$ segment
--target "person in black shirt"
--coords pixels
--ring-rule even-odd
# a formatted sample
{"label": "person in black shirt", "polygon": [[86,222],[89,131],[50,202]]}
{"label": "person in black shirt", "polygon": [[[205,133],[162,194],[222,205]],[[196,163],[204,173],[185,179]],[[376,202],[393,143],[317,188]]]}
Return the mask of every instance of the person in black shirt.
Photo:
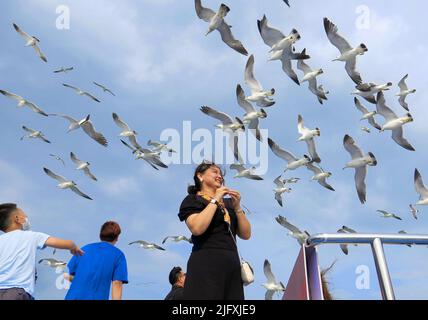
{"label": "person in black shirt", "polygon": [[172,287],[171,291],[167,295],[164,300],[182,300],[183,298],[183,291],[186,275],[187,274],[182,271],[181,267],[174,267],[171,271],[169,275],[169,282],[171,283]]}
{"label": "person in black shirt", "polygon": [[[241,198],[239,192],[225,187],[222,171],[219,166],[212,163],[203,162],[196,169],[194,176],[195,185],[188,188],[188,194],[182,202],[178,216],[181,221],[185,221],[192,234],[193,249],[187,265],[187,273],[183,298],[195,300],[244,300],[244,292],[240,269],[240,261],[235,241],[237,234],[241,239],[248,240],[251,236],[251,226],[240,205]],[[223,198],[228,195],[231,198]]]}

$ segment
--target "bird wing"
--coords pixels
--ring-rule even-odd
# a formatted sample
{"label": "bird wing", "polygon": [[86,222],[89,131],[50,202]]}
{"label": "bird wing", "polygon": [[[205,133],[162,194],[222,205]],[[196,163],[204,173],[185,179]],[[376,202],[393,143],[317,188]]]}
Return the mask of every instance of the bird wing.
{"label": "bird wing", "polygon": [[134,135],[129,137],[128,138],[134,148],[139,150],[142,151],[143,149],[139,143],[138,143],[136,138]]}
{"label": "bird wing", "polygon": [[370,125],[379,130],[381,130],[381,126],[377,123],[376,122],[374,119],[374,117],[370,117],[369,119],[368,117],[368,121]]}
{"label": "bird wing", "polygon": [[99,103],[101,102],[100,100],[91,94],[87,92],[84,92],[83,95],[87,96],[93,100]]}
{"label": "bird wing", "polygon": [[304,127],[304,122],[302,117],[299,113],[298,118],[298,131],[302,136],[308,129]]}
{"label": "bird wing", "polygon": [[271,270],[271,266],[270,262],[266,259],[265,258],[263,269],[265,275],[268,281],[268,283],[272,283],[274,284],[276,283],[276,279],[274,275]]}
{"label": "bird wing", "polygon": [[86,175],[90,178],[95,181],[98,181],[96,177],[91,173],[89,168],[87,167],[85,168],[83,169],[85,170],[83,170]]}
{"label": "bird wing", "polygon": [[272,300],[273,298],[273,296],[275,292],[274,290],[267,290],[265,294],[265,300]]}
{"label": "bird wing", "polygon": [[229,25],[223,21],[220,25],[217,30],[220,32],[222,40],[230,47],[236,51],[244,55],[248,55],[247,51],[243,45],[239,40],[235,39],[231,31],[231,29]]}
{"label": "bird wing", "polygon": [[307,169],[308,169],[314,173],[316,175],[322,173],[322,170],[318,167],[312,164],[313,163],[309,163],[306,165]]}
{"label": "bird wing", "polygon": [[321,162],[321,160],[316,150],[315,141],[312,137],[311,139],[307,140],[305,140],[308,147],[309,152],[312,159],[312,161],[316,162],[317,163]]}
{"label": "bird wing", "polygon": [[64,177],[57,175],[50,170],[46,168],[43,168],[44,172],[50,177],[60,182],[61,183],[67,182],[67,181]]}
{"label": "bird wing", "polygon": [[292,66],[290,58],[283,52],[282,57],[281,55],[282,68],[285,73],[297,84],[300,85],[297,74],[295,72],[292,68]]}
{"label": "bird wing", "polygon": [[128,245],[137,244],[135,243],[140,244],[146,245],[149,244],[149,243],[143,240],[136,240],[138,241],[134,241],[128,244]]}
{"label": "bird wing", "polygon": [[282,197],[280,193],[278,192],[275,193],[275,198],[279,205],[282,207],[283,205]]}
{"label": "bird wing", "polygon": [[409,109],[408,105],[405,100],[406,98],[406,96],[402,95],[404,96],[400,96],[398,102],[399,100],[400,105],[406,110],[409,111]]}
{"label": "bird wing", "polygon": [[137,150],[137,149],[129,145],[129,144],[122,140],[120,140],[122,143],[134,152],[138,151]]}
{"label": "bird wing", "polygon": [[169,238],[174,238],[170,236],[168,236],[164,238],[162,242],[163,245]]}
{"label": "bird wing", "polygon": [[366,188],[365,179],[367,172],[367,166],[361,166],[363,167],[359,167],[355,168],[355,175],[354,177],[357,191],[360,202],[363,204],[366,202]]}
{"label": "bird wing", "polygon": [[361,103],[358,99],[359,98],[354,97],[354,103],[356,107],[363,115],[369,113],[369,112]]}
{"label": "bird wing", "polygon": [[116,123],[117,127],[118,126],[125,131],[131,131],[130,127],[123,121],[122,121],[116,113],[113,113],[112,115],[115,123]]}
{"label": "bird wing", "polygon": [[106,147],[107,147],[108,143],[105,137],[100,133],[95,131],[95,129],[91,121],[89,120],[82,124],[82,128],[87,135],[88,135],[97,142],[102,145]]}
{"label": "bird wing", "polygon": [[13,24],[13,25],[15,29],[27,42],[33,39],[33,37],[32,37],[25,32],[21,29],[20,28],[19,26],[14,23]]}
{"label": "bird wing", "polygon": [[239,171],[237,172],[241,172],[247,169],[241,164],[231,164],[230,167],[230,169],[235,170]]}
{"label": "bird wing", "polygon": [[282,226],[291,231],[292,233],[296,234],[303,233],[297,227],[288,222],[286,218],[280,215],[279,216],[275,218],[278,223]]}
{"label": "bird wing", "polygon": [[404,91],[408,90],[408,86],[406,85],[405,80],[407,79],[408,75],[407,73],[399,82],[398,85],[400,89],[400,91]]}
{"label": "bird wing", "polygon": [[220,121],[224,124],[226,125],[231,124],[233,124],[233,120],[230,116],[225,113],[218,111],[210,107],[206,106],[202,106],[200,110],[207,115],[212,117]]}
{"label": "bird wing", "polygon": [[17,101],[19,101],[26,100],[24,98],[18,95],[4,90],[0,90],[0,93],[7,97],[11,98]]}
{"label": "bird wing", "polygon": [[397,116],[390,108],[386,106],[386,103],[384,95],[382,91],[380,91],[379,93],[378,91],[377,97],[376,108],[378,113],[382,115],[386,120],[388,122],[392,120],[394,120],[398,118]]}
{"label": "bird wing", "polygon": [[326,182],[326,178],[321,178],[323,179],[319,179],[318,182],[320,185],[332,191],[336,191],[335,190],[331,185]]}
{"label": "bird wing", "polygon": [[340,244],[340,247],[342,251],[345,255],[348,255],[348,246],[345,244]]}
{"label": "bird wing", "polygon": [[248,127],[250,131],[254,134],[257,140],[262,141],[262,138],[261,133],[258,126],[259,126],[259,118],[255,118],[254,120],[253,118],[249,124],[249,127]]}
{"label": "bird wing", "polygon": [[33,46],[33,47],[37,54],[41,59],[42,60],[45,62],[47,62],[47,58],[46,57],[42,52],[38,45],[37,44]]}
{"label": "bird wing", "polygon": [[358,232],[353,229],[346,226],[342,226],[342,229],[349,233],[356,233]]}
{"label": "bird wing", "polygon": [[279,188],[283,188],[284,186],[284,184],[282,180],[281,179],[281,175],[279,176],[273,181],[275,185]]}
{"label": "bird wing", "polygon": [[156,244],[152,244],[154,247],[155,248],[159,250],[161,250],[165,251],[165,249],[163,247],[159,246]]}
{"label": "bird wing", "polygon": [[47,143],[52,143],[42,135],[38,138],[40,139]]}
{"label": "bird wing", "polygon": [[392,138],[397,144],[406,149],[411,151],[415,151],[414,147],[404,138],[403,134],[403,130],[402,126],[401,126],[392,130]]}
{"label": "bird wing", "polygon": [[417,169],[415,169],[414,178],[414,183],[416,191],[419,194],[421,199],[424,198],[428,198],[428,190],[425,186],[421,175]]}
{"label": "bird wing", "polygon": [[38,107],[33,103],[27,101],[26,104],[31,110],[44,116],[48,116],[48,114],[43,111],[43,110]]}
{"label": "bird wing", "polygon": [[22,129],[26,131],[27,132],[31,133],[35,133],[36,131],[32,129],[25,127],[27,126],[22,126]]}
{"label": "bird wing", "polygon": [[285,150],[280,148],[271,138],[268,138],[268,143],[271,149],[275,155],[287,161],[288,162],[290,162],[298,160],[294,155],[289,152]]}
{"label": "bird wing", "polygon": [[353,138],[348,135],[345,135],[343,144],[344,144],[345,149],[349,152],[352,158],[352,159],[359,158],[363,157],[363,153],[361,149],[357,146]]}
{"label": "bird wing", "polygon": [[363,82],[361,76],[361,75],[356,69],[356,57],[354,57],[346,61],[345,65],[345,69],[350,77],[356,84],[360,84]]}
{"label": "bird wing", "polygon": [[75,193],[89,200],[94,200],[91,198],[87,195],[80,191],[76,186],[73,186],[69,188]]}
{"label": "bird wing", "polygon": [[265,44],[271,47],[277,43],[284,38],[285,38],[285,36],[280,30],[268,26],[268,21],[265,15],[264,15],[262,19],[263,20],[257,20],[259,32]]}
{"label": "bird wing", "polygon": [[63,86],[74,90],[74,91],[78,92],[82,91],[82,90],[78,88],[67,84],[63,84]]}
{"label": "bird wing", "polygon": [[257,79],[255,78],[254,73],[254,55],[251,55],[248,60],[246,65],[245,70],[244,76],[245,82],[251,89],[252,93],[258,92],[262,92],[263,88]]}
{"label": "bird wing", "polygon": [[298,60],[297,64],[297,68],[305,73],[303,74],[306,75],[308,73],[312,72],[312,69],[302,60]]}
{"label": "bird wing", "polygon": [[234,156],[234,157],[239,163],[243,163],[243,160],[238,148],[239,142],[239,138],[237,134],[230,134],[229,137],[229,145],[233,152]]}
{"label": "bird wing", "polygon": [[247,114],[253,112],[257,111],[256,110],[245,98],[245,94],[243,89],[242,89],[241,85],[238,84],[236,90],[237,101],[240,107],[244,109],[245,110]]}
{"label": "bird wing", "polygon": [[74,163],[79,166],[83,164],[84,162],[78,159],[74,153],[72,151],[70,154],[70,157],[73,162]]}
{"label": "bird wing", "polygon": [[198,17],[203,20],[207,22],[210,22],[215,15],[216,13],[212,10],[208,8],[203,7],[201,3],[201,0],[195,0],[195,9]]}
{"label": "bird wing", "polygon": [[351,45],[349,44],[345,38],[340,35],[339,35],[337,26],[333,23],[327,18],[324,18],[324,27],[328,38],[331,43],[342,53],[343,53],[352,49]]}

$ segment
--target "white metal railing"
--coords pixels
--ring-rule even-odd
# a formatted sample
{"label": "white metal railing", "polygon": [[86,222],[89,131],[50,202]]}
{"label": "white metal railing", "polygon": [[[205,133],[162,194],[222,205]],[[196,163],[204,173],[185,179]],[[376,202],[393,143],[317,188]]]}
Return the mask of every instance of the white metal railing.
{"label": "white metal railing", "polygon": [[394,300],[395,298],[394,292],[383,248],[383,244],[408,245],[428,245],[428,235],[396,234],[372,234],[354,233],[346,234],[342,233],[334,234],[317,234],[310,236],[307,240],[307,246],[316,246],[322,244],[369,244],[371,245],[377,272],[381,292],[383,300]]}

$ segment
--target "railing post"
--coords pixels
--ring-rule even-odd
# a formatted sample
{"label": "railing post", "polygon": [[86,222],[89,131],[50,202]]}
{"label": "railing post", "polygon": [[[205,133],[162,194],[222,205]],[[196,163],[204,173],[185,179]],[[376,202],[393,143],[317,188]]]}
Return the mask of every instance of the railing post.
{"label": "railing post", "polygon": [[375,238],[371,244],[374,258],[378,276],[379,283],[382,296],[383,300],[395,300],[395,297],[392,284],[385,257],[382,243],[379,238]]}

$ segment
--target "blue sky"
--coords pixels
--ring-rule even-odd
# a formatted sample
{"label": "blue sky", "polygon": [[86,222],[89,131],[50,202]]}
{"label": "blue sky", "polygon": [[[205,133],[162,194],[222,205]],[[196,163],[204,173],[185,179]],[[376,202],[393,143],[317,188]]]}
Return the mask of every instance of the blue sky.
{"label": "blue sky", "polygon": [[[191,247],[187,243],[168,244],[165,252],[146,251],[126,244],[141,239],[160,243],[165,235],[190,234],[184,223],[178,221],[177,212],[197,164],[177,164],[156,172],[144,162],[134,160],[118,139],[119,130],[112,121],[111,114],[115,112],[137,131],[142,145],[149,139],[159,139],[163,130],[170,128],[182,131],[183,121],[191,121],[193,129],[205,128],[213,132],[215,122],[198,111],[200,105],[208,105],[236,116],[243,116],[236,102],[235,89],[238,82],[248,91],[242,78],[247,58],[226,47],[216,32],[204,37],[208,25],[196,17],[193,0],[95,1],[68,1],[36,0],[31,1],[4,1],[0,15],[0,88],[27,97],[49,113],[64,113],[80,119],[90,113],[95,125],[109,140],[109,148],[101,147],[81,132],[66,133],[67,123],[63,119],[41,117],[27,110],[18,109],[13,101],[0,97],[1,134],[0,175],[0,202],[16,202],[29,214],[34,230],[75,240],[80,246],[97,240],[100,225],[107,220],[119,221],[123,231],[118,246],[127,255],[130,281],[124,292],[125,299],[162,299],[169,290],[168,273],[174,265],[186,266]],[[403,3],[386,1],[291,1],[291,9],[281,1],[236,0],[228,3],[231,9],[227,19],[235,35],[255,57],[255,74],[264,86],[276,88],[276,105],[267,110],[268,116],[260,124],[278,144],[298,155],[306,153],[306,145],[297,141],[297,115],[301,113],[307,126],[322,129],[317,144],[323,168],[334,173],[329,181],[337,192],[331,192],[310,181],[311,173],[303,168],[292,173],[302,179],[284,199],[284,208],[279,207],[273,196],[273,181],[284,169],[285,163],[269,152],[269,167],[263,181],[234,180],[230,171],[226,177],[227,185],[240,191],[244,204],[254,212],[249,218],[253,228],[252,240],[239,242],[242,254],[255,268],[256,282],[244,290],[248,299],[264,299],[262,261],[269,259],[276,277],[286,283],[299,250],[298,245],[273,218],[279,214],[286,216],[291,222],[311,233],[334,232],[343,224],[362,232],[395,233],[402,229],[410,233],[426,233],[426,211],[422,207],[418,221],[411,217],[407,206],[418,198],[413,185],[414,167],[428,180],[426,136],[426,78],[428,45],[423,32],[426,4],[418,2]],[[339,52],[328,42],[321,19],[326,16],[330,18],[351,44],[365,43],[370,50],[358,59],[358,67],[364,80],[378,83],[393,82],[393,87],[386,95],[387,104],[400,115],[404,113],[395,96],[400,78],[409,72],[408,84],[419,91],[407,99],[415,121],[404,126],[405,135],[417,151],[409,152],[394,143],[387,132],[366,134],[360,130],[359,113],[355,108],[350,93],[354,88],[341,62],[332,62]],[[256,21],[267,14],[269,24],[287,33],[293,28],[298,29],[303,38],[295,45],[298,50],[306,48],[311,57],[308,63],[314,68],[322,67],[325,73],[318,79],[330,92],[328,101],[321,107],[304,84],[298,87],[282,71],[279,61],[267,62],[269,50],[260,37]],[[321,268],[338,259],[329,276],[333,296],[338,299],[378,299],[380,295],[371,251],[368,246],[351,247],[349,256],[344,256],[338,246],[327,245],[319,247]],[[397,299],[426,299],[428,282],[428,249],[424,247],[386,246],[385,250]],[[341,170],[350,157],[341,144],[344,134],[350,134],[364,151],[372,151],[378,159],[378,166],[369,168],[367,179],[367,204],[361,205],[356,194],[351,170]],[[52,269],[38,265],[39,278],[36,288],[36,299],[62,299],[66,291],[56,289],[55,281],[58,276]],[[95,198],[92,202],[56,188],[55,183],[42,172],[43,166],[74,180],[84,192]],[[43,63],[11,27],[13,22],[41,40],[40,46],[48,59],[48,64]],[[92,164],[92,170],[99,180],[95,183],[76,171],[68,156],[71,151]],[[29,140],[20,141],[22,125],[42,130],[53,144]],[[69,30],[58,30],[55,25],[58,5],[68,5],[71,14]],[[370,273],[370,290],[358,290],[355,285],[357,266],[368,266]],[[76,85],[93,93],[103,101],[97,104],[62,87],[62,82]],[[369,11],[369,29],[360,29],[356,24],[361,14],[356,11],[363,4]],[[377,208],[393,211],[403,217],[403,221],[381,219],[376,212]],[[105,84],[118,95],[113,97],[93,86],[92,80]],[[62,66],[72,66],[76,69],[68,74],[53,74],[53,70]],[[50,153],[60,154],[67,162],[66,167],[49,157]],[[216,9],[221,1],[203,1],[203,5]],[[69,260],[69,252],[57,252],[57,258]],[[50,257],[53,251],[45,250],[39,256]],[[363,102],[366,107],[373,109],[373,105]]]}

